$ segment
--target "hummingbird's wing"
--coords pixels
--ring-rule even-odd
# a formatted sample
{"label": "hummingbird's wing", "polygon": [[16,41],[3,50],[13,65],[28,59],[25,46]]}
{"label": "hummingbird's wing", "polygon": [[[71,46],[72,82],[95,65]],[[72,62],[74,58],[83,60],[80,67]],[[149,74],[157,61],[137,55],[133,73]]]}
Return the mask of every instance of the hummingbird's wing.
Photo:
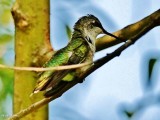
{"label": "hummingbird's wing", "polygon": [[[84,40],[82,39],[84,38],[77,38],[77,39],[72,41],[64,48],[56,52],[52,58],[43,66],[46,67],[54,67],[63,65],[67,65],[76,64],[80,63],[84,61],[86,56],[88,52],[88,46]],[[48,89],[48,90],[51,89],[59,83],[63,78],[67,78],[63,80],[69,81],[72,80],[72,77],[67,77],[65,76],[70,76],[70,74],[74,73],[73,70],[67,70],[57,71],[53,70],[51,71],[45,71],[41,73],[39,79],[35,88],[33,92],[36,93],[40,91],[42,91]],[[70,80],[66,80],[69,78]]]}
{"label": "hummingbird's wing", "polygon": [[56,94],[58,93],[56,92],[64,91],[65,90],[65,86],[66,88],[68,84],[69,86],[70,82],[62,81],[60,81],[55,87],[50,90],[45,92],[44,95],[46,97],[50,97]]}

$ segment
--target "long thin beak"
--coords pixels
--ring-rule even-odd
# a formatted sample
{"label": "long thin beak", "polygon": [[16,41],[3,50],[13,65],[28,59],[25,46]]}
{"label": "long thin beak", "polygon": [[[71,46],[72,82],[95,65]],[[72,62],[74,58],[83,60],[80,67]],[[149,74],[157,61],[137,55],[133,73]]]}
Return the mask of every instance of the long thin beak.
{"label": "long thin beak", "polygon": [[125,41],[118,37],[108,32],[104,29],[103,30],[104,34],[106,34],[117,39],[118,40],[122,41],[120,42],[125,42]]}

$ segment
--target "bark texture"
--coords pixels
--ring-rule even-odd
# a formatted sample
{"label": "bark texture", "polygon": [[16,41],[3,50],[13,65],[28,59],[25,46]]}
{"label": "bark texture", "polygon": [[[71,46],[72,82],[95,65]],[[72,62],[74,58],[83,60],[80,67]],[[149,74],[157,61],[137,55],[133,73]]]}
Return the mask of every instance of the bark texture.
{"label": "bark texture", "polygon": [[[17,0],[12,8],[12,14],[14,19],[15,25],[15,66],[39,66],[44,63],[47,59],[42,59],[41,56],[43,56],[52,51],[52,49],[50,45],[49,36],[49,0]],[[34,97],[29,97],[33,90],[34,89],[37,77],[37,74],[33,72],[23,71],[15,71],[14,88],[14,97],[13,108],[13,112],[16,113],[39,100],[42,99],[42,95],[32,96]],[[48,118],[48,107],[47,105],[43,106],[40,110],[32,112],[31,114],[21,119],[24,120],[47,120]],[[47,58],[48,57],[43,57],[43,58]]]}

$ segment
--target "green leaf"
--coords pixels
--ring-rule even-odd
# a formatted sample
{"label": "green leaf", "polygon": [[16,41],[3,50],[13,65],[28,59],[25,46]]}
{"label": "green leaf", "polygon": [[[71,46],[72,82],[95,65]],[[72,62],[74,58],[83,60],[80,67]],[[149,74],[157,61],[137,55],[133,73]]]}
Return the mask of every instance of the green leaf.
{"label": "green leaf", "polygon": [[4,44],[10,42],[12,40],[13,36],[10,34],[0,34],[0,44]]}
{"label": "green leaf", "polygon": [[129,119],[130,118],[134,115],[134,112],[125,111],[125,113]]}
{"label": "green leaf", "polygon": [[155,64],[157,60],[158,59],[152,58],[149,60],[148,73],[148,81],[150,81],[153,69]]}
{"label": "green leaf", "polygon": [[1,12],[1,16],[0,23],[3,25],[7,25],[11,22],[12,18],[10,9],[4,9],[2,13]]}
{"label": "green leaf", "polygon": [[67,24],[66,26],[66,31],[69,41],[71,38],[71,36],[72,32],[69,26]]}
{"label": "green leaf", "polygon": [[14,0],[0,0],[0,5],[3,6],[7,6],[11,7],[13,4]]}
{"label": "green leaf", "polygon": [[5,69],[7,70],[1,70],[0,68],[0,81],[1,85],[0,94],[0,109],[1,109],[0,113],[1,115],[4,114],[4,115],[7,114],[6,107],[4,106],[4,102],[5,102],[8,95],[11,95],[12,97],[13,93],[13,79],[14,75],[13,71],[9,70]]}

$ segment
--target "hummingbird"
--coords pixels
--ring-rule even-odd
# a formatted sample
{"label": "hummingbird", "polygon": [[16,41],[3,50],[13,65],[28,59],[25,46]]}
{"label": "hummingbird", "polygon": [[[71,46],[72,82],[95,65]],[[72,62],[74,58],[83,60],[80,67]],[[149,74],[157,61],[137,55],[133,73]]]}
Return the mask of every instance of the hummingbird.
{"label": "hummingbird", "polygon": [[[54,67],[65,65],[70,65],[83,63],[88,62],[93,62],[94,52],[95,54],[96,48],[95,43],[96,37],[100,34],[106,34],[120,40],[118,37],[106,31],[103,27],[101,23],[98,18],[93,15],[89,14],[88,15],[81,17],[75,24],[73,30],[74,28],[71,39],[67,46],[59,50],[52,56],[50,60],[46,62],[43,66],[43,68]],[[46,71],[41,72],[35,88],[32,93],[37,93],[41,91],[44,91],[44,96],[46,97],[50,97],[55,93],[56,89],[60,90],[60,88],[64,87],[66,83],[68,83],[73,80],[79,75],[90,67],[92,65],[88,65],[80,68],[72,69],[57,71],[56,70]],[[59,88],[58,87],[59,85],[63,86]]]}

